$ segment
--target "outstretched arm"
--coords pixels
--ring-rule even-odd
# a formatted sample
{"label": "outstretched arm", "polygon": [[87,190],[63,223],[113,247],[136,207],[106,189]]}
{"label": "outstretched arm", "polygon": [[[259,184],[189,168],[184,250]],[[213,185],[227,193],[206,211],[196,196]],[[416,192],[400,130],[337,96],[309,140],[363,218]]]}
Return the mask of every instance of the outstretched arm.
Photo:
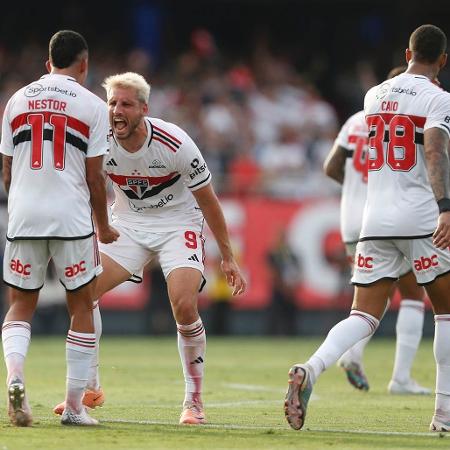
{"label": "outstretched arm", "polygon": [[424,144],[426,161],[429,180],[435,197],[438,203],[440,212],[438,220],[438,224],[433,236],[433,241],[437,248],[446,249],[450,244],[450,177],[449,168],[448,145],[449,141],[448,134],[438,128],[430,128],[424,132]]}
{"label": "outstretched arm", "polygon": [[242,294],[246,288],[246,281],[242,275],[233,255],[223,212],[217,197],[211,185],[211,183],[204,187],[192,192],[199,206],[202,211],[206,221],[212,232],[217,242],[222,258],[221,268],[225,275],[228,283],[233,289],[233,295]]}

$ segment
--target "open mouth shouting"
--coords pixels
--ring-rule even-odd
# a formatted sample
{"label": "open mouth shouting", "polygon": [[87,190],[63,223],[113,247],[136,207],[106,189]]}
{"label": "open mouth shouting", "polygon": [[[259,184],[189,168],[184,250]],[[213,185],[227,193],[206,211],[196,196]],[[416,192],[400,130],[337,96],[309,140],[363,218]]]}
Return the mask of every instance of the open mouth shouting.
{"label": "open mouth shouting", "polygon": [[125,118],[121,117],[114,117],[113,120],[113,130],[116,135],[116,136],[121,137],[125,137],[128,133],[128,122]]}

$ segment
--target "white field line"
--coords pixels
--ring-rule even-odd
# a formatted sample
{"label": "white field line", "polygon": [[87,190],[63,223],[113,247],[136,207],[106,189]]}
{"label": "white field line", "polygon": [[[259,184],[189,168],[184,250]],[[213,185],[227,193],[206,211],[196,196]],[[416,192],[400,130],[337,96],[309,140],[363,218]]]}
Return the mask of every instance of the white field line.
{"label": "white field line", "polygon": [[[315,428],[308,428],[300,432],[303,433],[308,433],[315,432],[337,434],[355,434],[387,436],[399,436],[432,437],[438,438],[447,437],[447,434],[446,433],[432,432],[404,432],[386,431],[364,430],[333,429]],[[202,424],[202,428],[241,430],[271,430],[286,431],[295,433],[295,431],[289,429],[286,424],[286,427],[276,426],[241,425],[230,424]],[[176,422],[149,420],[136,420],[114,419],[103,419],[100,423],[118,423],[129,424],[174,426],[180,425]],[[447,438],[450,438],[450,433],[449,433]]]}
{"label": "white field line", "polygon": [[[315,433],[361,435],[388,436],[422,437],[445,438],[450,439],[450,433],[434,432],[405,432],[387,431],[365,430],[334,429],[316,428],[306,428],[299,432],[290,429],[288,425],[284,426],[236,425],[238,424],[212,424],[211,423],[201,425],[201,428],[205,428],[231,430],[239,430],[284,431],[295,434],[298,433],[302,434]],[[184,427],[187,425],[181,425],[176,421],[142,420],[104,418],[100,420],[100,424],[119,424],[142,425],[169,426],[177,426]],[[43,417],[34,417],[38,420],[55,421],[56,415]]]}

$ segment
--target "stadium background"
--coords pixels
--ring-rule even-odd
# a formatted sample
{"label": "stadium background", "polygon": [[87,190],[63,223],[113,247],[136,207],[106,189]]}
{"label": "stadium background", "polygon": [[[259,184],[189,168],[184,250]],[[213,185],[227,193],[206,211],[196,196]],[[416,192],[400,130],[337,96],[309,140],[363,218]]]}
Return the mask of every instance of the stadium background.
{"label": "stadium background", "polygon": [[[448,1],[408,2],[248,0],[131,1],[125,4],[116,1],[83,3],[70,1],[40,4],[25,2],[3,6],[0,18],[0,112],[12,92],[44,74],[48,39],[57,29],[72,28],[84,34],[90,46],[90,74],[86,86],[104,98],[100,82],[109,74],[129,70],[140,72],[152,83],[150,114],[173,122],[184,128],[199,145],[214,175],[214,184],[221,197],[236,252],[249,282],[248,294],[231,302],[217,275],[217,250],[211,237],[207,246],[207,290],[201,297],[202,316],[212,332],[216,324],[214,314],[218,311],[227,322],[225,332],[233,334],[262,334],[273,331],[270,326],[276,312],[271,303],[271,276],[267,255],[283,231],[301,266],[295,281],[296,304],[294,334],[323,334],[348,310],[351,298],[344,252],[339,237],[339,187],[322,174],[322,164],[343,121],[361,108],[365,90],[383,79],[389,68],[403,63],[404,50],[411,30],[423,23],[434,23],[449,33],[450,5]],[[166,333],[174,330],[160,272],[150,269],[142,286],[127,283],[102,299],[105,333]],[[34,325],[34,332],[59,333],[68,329],[62,290],[50,275]],[[395,312],[389,312],[380,329],[379,334],[394,334]],[[450,90],[450,69],[445,69],[440,78],[443,88]],[[428,312],[424,334],[432,335],[433,323]],[[6,227],[5,199],[3,195],[0,226]]]}

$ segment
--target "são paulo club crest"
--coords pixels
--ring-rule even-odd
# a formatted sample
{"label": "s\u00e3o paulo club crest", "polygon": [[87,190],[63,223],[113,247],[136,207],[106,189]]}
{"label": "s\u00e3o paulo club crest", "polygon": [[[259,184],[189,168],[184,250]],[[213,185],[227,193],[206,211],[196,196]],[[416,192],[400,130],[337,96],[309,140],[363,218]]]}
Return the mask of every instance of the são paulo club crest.
{"label": "s\u00e3o paulo club crest", "polygon": [[[127,178],[127,185],[130,190],[134,192],[138,199],[142,199],[147,190],[149,186],[149,184],[148,179],[139,177],[140,178]],[[122,190],[124,190],[123,187]]]}

